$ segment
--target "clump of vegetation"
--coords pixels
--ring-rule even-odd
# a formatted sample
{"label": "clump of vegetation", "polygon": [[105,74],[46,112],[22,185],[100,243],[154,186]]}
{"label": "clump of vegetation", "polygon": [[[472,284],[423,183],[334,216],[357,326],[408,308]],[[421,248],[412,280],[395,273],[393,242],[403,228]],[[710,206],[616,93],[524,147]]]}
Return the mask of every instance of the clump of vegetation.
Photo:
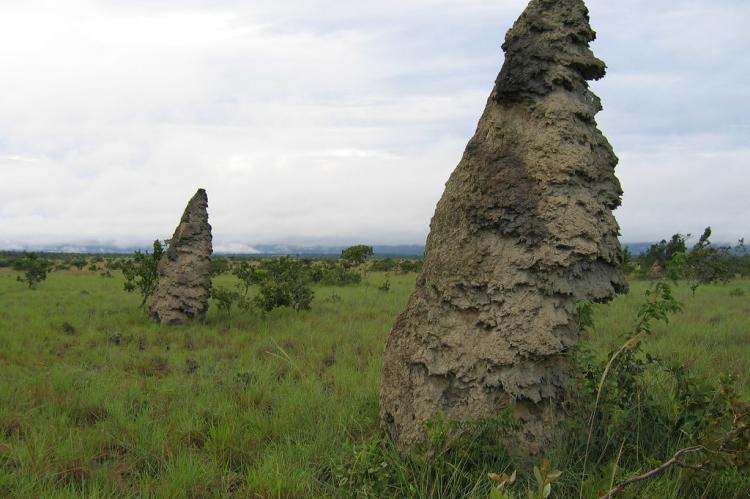
{"label": "clump of vegetation", "polygon": [[27,284],[31,290],[38,284],[46,279],[51,267],[50,262],[45,258],[41,257],[34,253],[24,253],[23,258],[15,262],[14,268],[24,273],[17,277],[17,281]]}
{"label": "clump of vegetation", "polygon": [[340,259],[346,267],[358,266],[364,264],[365,261],[373,255],[373,246],[361,245],[352,246],[343,250],[341,254]]}
{"label": "clump of vegetation", "polygon": [[[571,384],[566,421],[559,440],[539,450],[548,457],[539,467],[504,453],[512,433],[512,419],[484,447],[462,442],[448,452],[444,446],[454,429],[438,421],[432,425],[425,446],[395,458],[389,440],[378,437],[353,453],[354,457],[332,473],[337,486],[356,496],[378,497],[396,489],[406,496],[430,496],[437,490],[445,497],[484,497],[507,499],[561,497],[612,498],[632,487],[651,491],[634,497],[732,497],[746,481],[742,473],[750,468],[750,407],[737,392],[734,378],[723,375],[717,382],[691,372],[686,365],[663,359],[644,350],[645,342],[670,324],[670,318],[680,313],[683,306],[675,297],[672,284],[660,280],[646,289],[644,302],[636,312],[634,327],[604,359],[584,344],[578,347],[575,358],[576,369]],[[594,328],[594,307],[603,307],[584,302],[579,308],[579,320],[584,328]],[[650,480],[666,475],[672,468],[683,471],[678,480],[660,482],[659,488],[671,482],[671,488],[648,489]],[[487,482],[476,479],[482,469]],[[468,424],[469,434],[476,436],[475,428]]]}
{"label": "clump of vegetation", "polygon": [[351,446],[346,460],[324,470],[322,474],[326,484],[333,490],[345,497],[489,497],[491,486],[486,481],[487,474],[471,472],[481,469],[507,468],[511,459],[503,444],[519,427],[509,410],[494,417],[470,422],[435,420],[428,423],[426,442],[407,453],[400,452],[390,440],[378,434],[362,443]]}
{"label": "clump of vegetation", "polygon": [[218,287],[214,286],[211,291],[211,298],[215,300],[219,309],[227,314],[227,316],[231,316],[231,310],[234,304],[240,302],[241,296],[239,292],[222,287]]}
{"label": "clump of vegetation", "polygon": [[414,272],[415,273],[421,272],[423,262],[420,260],[401,260],[398,267],[400,272],[405,274]]}
{"label": "clump of vegetation", "polygon": [[165,246],[158,240],[153,241],[153,250],[151,253],[138,251],[135,252],[131,259],[122,265],[122,271],[125,278],[124,289],[128,292],[138,291],[141,297],[140,307],[143,308],[155,291],[159,281],[158,268],[158,264],[164,252]]}
{"label": "clump of vegetation", "polygon": [[682,278],[688,281],[693,296],[699,286],[720,281],[726,282],[731,277],[728,263],[729,255],[729,248],[717,248],[711,246],[710,239],[712,231],[708,226],[696,244],[689,250],[674,254],[669,264],[673,277]]}
{"label": "clump of vegetation", "polygon": [[259,273],[260,286],[256,301],[261,309],[270,311],[278,307],[290,307],[297,311],[309,309],[314,295],[309,285],[309,280],[303,262],[298,259],[289,257],[283,257],[274,259],[265,260],[261,263]]}
{"label": "clump of vegetation", "polygon": [[[549,459],[544,459],[540,468],[534,465],[533,470],[535,481],[533,485],[527,488],[526,495],[527,499],[545,499],[549,497],[552,492],[552,484],[562,475],[562,471],[556,470],[551,470]],[[518,496],[510,489],[516,481],[517,476],[517,472],[513,471],[510,475],[506,473],[499,474],[495,473],[489,473],[488,478],[497,484],[490,492],[490,499],[516,499]]]}
{"label": "clump of vegetation", "polygon": [[231,263],[228,258],[222,257],[213,257],[211,261],[212,269],[212,276],[218,276],[228,272],[231,270]]}
{"label": "clump of vegetation", "polygon": [[246,261],[242,261],[233,269],[232,273],[239,281],[238,285],[240,296],[242,299],[247,301],[249,293],[253,286],[260,284],[262,276],[258,271],[257,267]]}
{"label": "clump of vegetation", "polygon": [[72,261],[71,259],[70,264],[74,267],[76,267],[79,271],[86,267],[88,263],[87,259],[83,256],[76,256]]}
{"label": "clump of vegetation", "polygon": [[[270,311],[276,308],[289,307],[297,311],[310,309],[314,294],[310,286],[311,279],[308,271],[309,267],[300,259],[289,257],[282,257],[262,260],[257,266],[245,261],[236,266],[233,271],[233,275],[238,279],[237,290],[233,291],[218,287],[212,297],[217,300],[219,308],[229,313],[234,303],[244,310],[249,310],[254,305],[265,311]],[[256,294],[251,300],[250,293],[256,285],[258,289]]]}
{"label": "clump of vegetation", "polygon": [[349,286],[359,284],[362,280],[362,275],[348,267],[339,263],[335,263],[324,269],[322,275],[320,282],[325,285],[332,286]]}
{"label": "clump of vegetation", "polygon": [[370,270],[374,271],[387,272],[393,271],[398,265],[396,261],[392,258],[385,258],[383,259],[377,259],[372,261],[370,265]]}
{"label": "clump of vegetation", "polygon": [[750,260],[743,239],[734,247],[712,245],[710,240],[712,233],[711,227],[707,227],[696,243],[689,248],[687,241],[691,239],[691,235],[674,234],[669,241],[664,240],[652,246],[635,261],[639,262],[626,267],[637,273],[653,279],[668,277],[673,280],[685,280],[694,296],[700,286],[720,282],[726,282],[735,276],[746,276],[750,270]]}

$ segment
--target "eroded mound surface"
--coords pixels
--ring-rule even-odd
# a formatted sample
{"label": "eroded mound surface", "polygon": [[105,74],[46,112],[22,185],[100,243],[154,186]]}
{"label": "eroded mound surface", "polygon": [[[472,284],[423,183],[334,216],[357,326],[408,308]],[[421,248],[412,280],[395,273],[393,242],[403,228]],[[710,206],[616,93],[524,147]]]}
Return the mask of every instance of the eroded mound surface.
{"label": "eroded mound surface", "polygon": [[169,248],[165,252],[159,263],[159,283],[151,302],[150,313],[153,320],[168,325],[183,324],[195,318],[203,317],[207,311],[211,290],[211,271],[212,237],[207,211],[208,201],[206,191],[200,188],[189,202],[170,242]]}
{"label": "eroded mound surface", "polygon": [[618,161],[609,143],[596,126],[594,115],[601,110],[600,100],[588,89],[587,80],[603,78],[606,66],[588,48],[596,36],[590,25],[587,8],[582,0],[532,0],[505,38],[506,59],[476,130],[436,209],[426,247],[424,268],[408,306],[398,319],[386,343],[381,401],[381,426],[404,446],[424,439],[424,423],[430,419],[471,420],[495,415],[510,405],[524,424],[524,439],[530,451],[554,431],[569,369],[567,354],[578,338],[576,303],[583,300],[606,301],[627,287],[620,269],[619,227],[612,212],[620,203],[621,187],[613,171]]}

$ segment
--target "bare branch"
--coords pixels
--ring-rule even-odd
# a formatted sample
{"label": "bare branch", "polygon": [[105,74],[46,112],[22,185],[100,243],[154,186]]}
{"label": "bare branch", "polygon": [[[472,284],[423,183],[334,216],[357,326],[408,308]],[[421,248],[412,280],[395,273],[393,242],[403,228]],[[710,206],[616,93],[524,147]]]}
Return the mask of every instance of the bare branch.
{"label": "bare branch", "polygon": [[611,499],[617,496],[628,486],[659,476],[673,466],[681,467],[696,470],[703,469],[703,465],[693,465],[685,463],[679,459],[686,454],[701,452],[707,450],[702,446],[695,446],[682,449],[676,452],[671,459],[667,461],[658,467],[648,472],[625,481],[619,484],[604,495],[598,499]]}

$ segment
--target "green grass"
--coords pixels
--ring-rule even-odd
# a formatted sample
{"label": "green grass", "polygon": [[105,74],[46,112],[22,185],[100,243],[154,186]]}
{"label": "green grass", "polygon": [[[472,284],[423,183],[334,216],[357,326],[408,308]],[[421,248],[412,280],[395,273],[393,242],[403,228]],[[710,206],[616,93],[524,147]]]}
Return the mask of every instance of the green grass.
{"label": "green grass", "polygon": [[[656,327],[653,334],[646,342],[646,351],[687,366],[712,380],[717,380],[722,372],[739,376],[739,388],[745,395],[750,395],[750,280],[735,280],[724,284],[712,284],[699,287],[693,297],[687,285],[683,284],[675,286],[675,296],[684,305],[684,310],[672,318],[667,325],[661,324]],[[613,304],[596,307],[594,318],[594,330],[586,334],[585,339],[599,352],[608,352],[620,347],[623,341],[621,334],[631,330],[635,320],[635,313],[643,298],[649,282],[636,281],[631,284],[630,293],[617,299]],[[743,291],[742,296],[731,296],[737,288]]]}
{"label": "green grass", "polygon": [[[231,319],[212,307],[204,323],[170,329],[150,323],[134,295],[123,292],[121,277],[105,278],[91,272],[57,271],[32,291],[16,281],[16,272],[1,270],[0,274],[0,497],[177,497],[328,497],[342,494],[338,473],[350,474],[355,451],[359,460],[371,457],[393,468],[404,488],[389,490],[392,496],[448,497],[469,491],[450,481],[461,479],[483,484],[488,470],[456,468],[456,475],[427,473],[428,465],[400,458],[389,448],[377,450],[378,395],[384,340],[414,285],[415,275],[390,275],[391,292],[377,290],[386,275],[371,273],[362,285],[342,288],[316,287],[312,311],[275,310],[269,314],[232,312]],[[646,349],[686,364],[714,379],[721,371],[739,374],[743,392],[750,392],[750,281],[736,281],[728,285],[700,287],[694,299],[684,286],[677,291],[687,310],[667,327],[656,330]],[[587,336],[602,355],[619,345],[617,338],[631,327],[646,284],[635,282],[631,294],[595,311],[596,331]],[[675,474],[654,482],[651,490],[668,491]],[[231,287],[234,278],[222,276],[215,283]],[[743,297],[729,296],[736,287],[746,291]],[[482,485],[475,489],[480,497],[487,488]],[[362,476],[378,472],[368,468]]]}

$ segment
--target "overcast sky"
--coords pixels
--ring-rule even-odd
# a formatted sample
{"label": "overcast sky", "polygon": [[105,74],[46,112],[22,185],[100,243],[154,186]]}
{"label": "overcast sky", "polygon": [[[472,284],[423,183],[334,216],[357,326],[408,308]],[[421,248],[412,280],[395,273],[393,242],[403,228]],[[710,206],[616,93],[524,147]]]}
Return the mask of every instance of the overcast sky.
{"label": "overcast sky", "polygon": [[[434,208],[473,131],[503,60],[500,46],[508,28],[526,5],[526,0],[183,0],[0,0],[0,247],[69,243],[132,245],[170,236],[188,199],[198,187],[207,188],[216,249],[239,250],[263,243],[423,243]],[[623,207],[616,212],[625,242],[658,240],[678,231],[696,233],[711,224],[719,242],[750,235],[750,3],[746,0],[589,0],[592,24],[600,35],[592,49],[610,66],[607,78],[592,85],[606,107],[597,120],[622,161],[617,171],[625,191]]]}

